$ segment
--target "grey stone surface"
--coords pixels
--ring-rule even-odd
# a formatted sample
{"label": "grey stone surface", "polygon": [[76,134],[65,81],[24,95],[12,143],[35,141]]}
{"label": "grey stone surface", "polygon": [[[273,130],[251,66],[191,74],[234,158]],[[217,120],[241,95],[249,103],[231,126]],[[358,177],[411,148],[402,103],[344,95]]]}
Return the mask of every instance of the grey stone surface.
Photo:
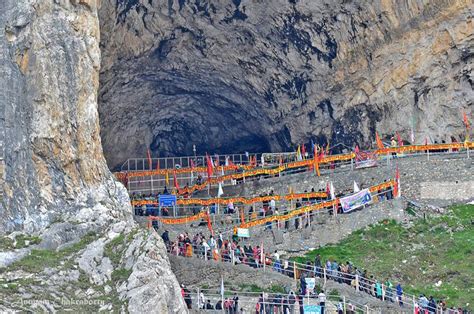
{"label": "grey stone surface", "polygon": [[116,182],[107,168],[102,152],[97,107],[97,92],[99,84],[100,51],[99,46],[99,26],[96,0],[67,1],[3,1],[0,19],[0,88],[2,92],[0,101],[5,119],[3,126],[4,135],[5,181],[3,185],[4,194],[3,201],[4,209],[0,213],[1,233],[17,230],[32,232],[43,229],[55,221],[64,220],[64,215],[74,216],[85,208],[94,208],[108,217],[101,222],[106,223],[115,218],[130,219],[130,209],[124,187]]}
{"label": "grey stone surface", "polygon": [[[3,194],[0,212],[0,236],[16,230],[41,237],[42,241],[38,248],[48,250],[76,248],[84,236],[93,234],[96,240],[82,250],[55,255],[52,251],[40,251],[37,264],[46,268],[29,273],[19,269],[13,261],[32,252],[31,247],[18,251],[0,253],[0,281],[10,289],[0,289],[3,310],[6,303],[6,311],[25,310],[29,311],[54,312],[65,309],[76,312],[88,312],[75,304],[64,304],[63,297],[81,301],[102,298],[102,302],[111,302],[103,308],[136,313],[144,311],[152,313],[176,312],[185,313],[186,309],[179,293],[179,285],[171,271],[162,240],[143,231],[135,233],[133,257],[126,253],[123,258],[129,261],[130,275],[104,255],[104,246],[121,233],[126,239],[133,233],[134,226],[128,195],[123,185],[117,182],[108,169],[103,154],[99,130],[97,99],[100,66],[98,0],[60,0],[56,1],[30,0],[5,0],[0,4],[0,117],[1,149],[5,164],[1,169]],[[107,294],[102,286],[112,282],[114,272],[121,272],[124,287],[109,286]],[[28,295],[39,301],[24,305],[21,301]],[[60,256],[56,265],[47,259],[51,256]],[[150,251],[154,251],[154,261],[147,257]],[[89,310],[96,312],[98,307]]]}
{"label": "grey stone surface", "polygon": [[114,168],[130,157],[145,157],[148,146],[155,155],[192,155],[192,145],[196,144],[199,152],[281,151],[312,139],[325,144],[327,138],[332,145],[341,142],[351,146],[356,142],[368,146],[374,141],[376,130],[386,139],[397,131],[408,141],[412,123],[417,143],[438,140],[465,139],[460,108],[472,117],[474,36],[472,17],[473,0],[356,1],[330,0],[219,1],[165,0],[104,0],[100,9],[102,65],[99,101],[104,149],[109,165]]}

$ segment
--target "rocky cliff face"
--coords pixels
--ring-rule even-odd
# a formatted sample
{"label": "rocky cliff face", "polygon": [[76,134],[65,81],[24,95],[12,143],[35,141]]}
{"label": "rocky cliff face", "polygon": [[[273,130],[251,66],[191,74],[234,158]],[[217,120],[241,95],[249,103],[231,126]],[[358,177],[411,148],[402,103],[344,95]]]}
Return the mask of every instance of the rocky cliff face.
{"label": "rocky cliff face", "polygon": [[432,141],[449,140],[451,135],[464,139],[460,108],[472,113],[473,89],[474,24],[472,0],[409,0],[339,1],[327,0],[227,1],[185,0],[104,0],[100,11],[102,63],[99,108],[105,154],[110,166],[116,167],[129,156],[144,156],[148,145],[155,154],[192,154],[192,145],[197,144],[198,150],[228,152],[248,150],[286,150],[295,144],[311,141],[352,144],[356,141],[367,146],[373,141],[375,130],[386,137],[398,130],[407,141],[412,127],[419,144],[427,137]]}
{"label": "rocky cliff face", "polygon": [[[97,105],[100,64],[98,6],[98,0],[6,0],[1,3],[0,18],[0,59],[1,149],[6,167],[0,172],[5,179],[2,188],[4,192],[0,210],[0,297],[2,304],[0,311],[25,310],[53,312],[59,310],[97,312],[100,307],[81,308],[79,303],[64,303],[63,298],[70,300],[96,300],[103,310],[161,313],[186,312],[177,281],[170,268],[163,242],[156,234],[137,230],[132,218],[130,204],[125,188],[113,179],[102,154]],[[34,300],[25,305],[24,299]]]}
{"label": "rocky cliff face", "polygon": [[104,161],[100,139],[97,106],[98,74],[100,65],[99,34],[96,1],[7,1],[2,3],[1,54],[2,74],[0,79],[5,117],[4,133],[5,167],[4,203],[6,210],[1,212],[2,231],[10,231],[14,229],[23,229],[31,232],[43,228],[63,215],[76,215],[86,208],[93,208],[97,213],[107,215],[110,219],[124,217],[128,209],[126,192],[123,187],[115,183]]}

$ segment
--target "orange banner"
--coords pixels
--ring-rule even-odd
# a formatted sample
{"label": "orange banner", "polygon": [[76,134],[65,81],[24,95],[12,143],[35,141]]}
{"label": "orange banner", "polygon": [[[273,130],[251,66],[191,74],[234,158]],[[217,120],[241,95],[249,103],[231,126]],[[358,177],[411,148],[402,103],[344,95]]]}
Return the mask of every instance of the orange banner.
{"label": "orange banner", "polygon": [[[311,193],[300,193],[284,195],[279,195],[259,197],[247,198],[242,197],[226,198],[197,199],[193,198],[189,199],[177,199],[177,205],[191,205],[195,204],[197,205],[208,206],[214,204],[226,205],[230,203],[238,203],[242,204],[247,205],[260,202],[273,200],[277,201],[282,200],[291,200],[303,198],[326,198],[327,194],[324,192],[315,192]],[[132,206],[151,205],[158,205],[158,202],[155,200],[132,200]]]}
{"label": "orange banner", "polygon": [[[298,209],[294,210],[289,213],[285,215],[274,215],[260,219],[241,224],[239,228],[248,228],[279,220],[284,221],[289,219],[300,214],[313,211],[318,210],[325,208],[329,208],[338,204],[339,200],[337,197],[337,199],[314,204],[302,207]],[[183,224],[198,220],[207,217],[207,211],[202,211],[195,215],[186,217],[176,218],[168,218],[152,216],[147,217],[149,221],[149,227],[152,220],[158,220],[165,224]],[[369,188],[370,192],[374,192],[382,190],[395,185],[395,180],[392,180]],[[306,195],[311,193],[307,193]]]}
{"label": "orange banner", "polygon": [[[225,181],[241,179],[259,175],[276,175],[287,169],[305,167],[309,167],[315,162],[311,159],[287,163],[275,168],[266,169],[262,168],[235,174],[229,174],[211,179],[198,185],[198,184],[192,186],[179,189],[178,194],[182,195],[206,188],[208,184],[216,184]],[[442,150],[468,148],[474,148],[474,142],[466,142],[462,143],[433,144],[429,145],[414,145],[398,147],[391,147],[375,150],[376,155],[385,155],[391,153],[400,153],[422,151]],[[129,178],[134,177],[138,177],[158,175],[162,175],[175,170],[173,169],[162,169],[153,171],[123,172],[115,173],[117,179],[123,182]],[[355,158],[355,153],[352,152],[347,154],[334,155],[325,157],[319,160],[319,165],[336,161],[341,161],[350,160]],[[250,165],[233,165],[231,166],[221,166],[216,169],[233,170],[240,168],[246,170],[252,169],[256,166]],[[191,172],[191,168],[176,169],[176,173],[182,173]],[[206,167],[197,167],[192,170],[199,172],[206,172]]]}

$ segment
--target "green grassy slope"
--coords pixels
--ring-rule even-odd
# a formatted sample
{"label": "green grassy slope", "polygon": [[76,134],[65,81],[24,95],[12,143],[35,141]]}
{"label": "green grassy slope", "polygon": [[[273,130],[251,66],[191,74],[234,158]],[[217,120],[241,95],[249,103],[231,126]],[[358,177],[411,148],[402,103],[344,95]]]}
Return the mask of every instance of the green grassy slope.
{"label": "green grassy slope", "polygon": [[[473,308],[474,300],[474,205],[462,205],[450,208],[444,216],[416,221],[412,227],[405,228],[394,221],[385,221],[353,233],[343,241],[338,244],[312,251],[296,260],[302,261],[311,260],[319,253],[324,261],[328,258],[343,262],[350,261],[358,267],[366,270],[377,278],[382,279],[390,278],[394,284],[401,282],[406,292],[418,295],[422,293],[445,299],[449,305],[464,306],[469,302],[469,308]],[[436,285],[440,281],[440,286]]]}

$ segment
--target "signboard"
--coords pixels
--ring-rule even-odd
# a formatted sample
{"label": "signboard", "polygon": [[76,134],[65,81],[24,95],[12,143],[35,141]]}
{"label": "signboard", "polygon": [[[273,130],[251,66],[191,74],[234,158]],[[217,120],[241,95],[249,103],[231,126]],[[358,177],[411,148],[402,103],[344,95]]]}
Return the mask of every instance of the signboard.
{"label": "signboard", "polygon": [[368,189],[364,189],[359,192],[349,196],[342,198],[340,198],[341,207],[343,212],[346,213],[355,209],[363,206],[372,202],[372,197],[370,192]]}
{"label": "signboard", "polygon": [[159,206],[167,207],[171,207],[176,205],[177,198],[176,195],[159,195]]}
{"label": "signboard", "polygon": [[321,314],[321,307],[317,305],[304,305],[303,308],[304,314]]}
{"label": "signboard", "polygon": [[237,236],[239,237],[248,238],[250,237],[249,230],[250,229],[242,228],[237,228]]}
{"label": "signboard", "polygon": [[355,168],[357,169],[362,168],[373,167],[377,165],[377,156],[374,152],[370,152],[356,151],[355,155]]}
{"label": "signboard", "polygon": [[306,286],[306,287],[309,293],[312,293],[314,291],[315,285],[316,283],[315,278],[305,278]]}

